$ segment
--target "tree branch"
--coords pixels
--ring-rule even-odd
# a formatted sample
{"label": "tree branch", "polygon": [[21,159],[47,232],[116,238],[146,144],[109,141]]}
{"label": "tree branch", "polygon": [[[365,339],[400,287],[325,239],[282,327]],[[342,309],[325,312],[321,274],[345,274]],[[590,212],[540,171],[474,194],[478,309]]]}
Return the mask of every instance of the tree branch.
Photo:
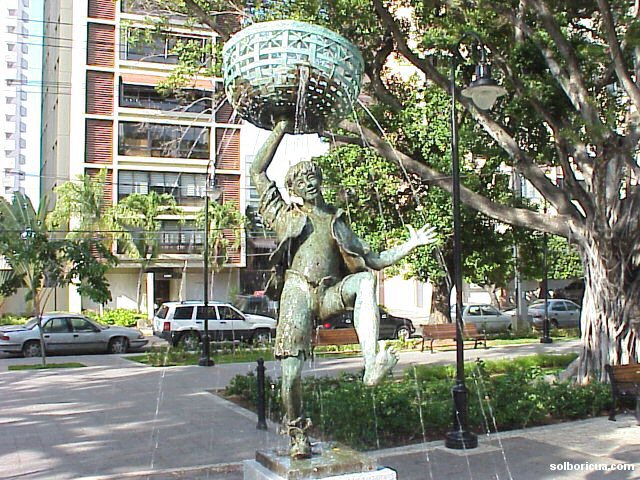
{"label": "tree branch", "polygon": [[[485,197],[461,185],[461,199],[465,204],[490,217],[505,223],[526,228],[544,231],[569,238],[571,232],[569,223],[573,223],[570,216],[564,215],[550,216],[525,209],[508,207],[491,201]],[[343,121],[340,126],[351,132],[362,135],[362,139],[354,138],[351,142],[347,136],[340,136],[339,141],[362,144],[363,142],[375,149],[379,154],[391,162],[450,193],[453,189],[451,178],[419,162],[396,150],[387,142],[368,129],[348,121]]]}
{"label": "tree branch", "polygon": [[602,22],[607,39],[611,56],[616,74],[622,86],[634,105],[636,111],[640,111],[640,91],[632,79],[627,69],[624,64],[623,53],[615,31],[615,26],[609,4],[606,0],[597,0],[598,7],[602,16]]}

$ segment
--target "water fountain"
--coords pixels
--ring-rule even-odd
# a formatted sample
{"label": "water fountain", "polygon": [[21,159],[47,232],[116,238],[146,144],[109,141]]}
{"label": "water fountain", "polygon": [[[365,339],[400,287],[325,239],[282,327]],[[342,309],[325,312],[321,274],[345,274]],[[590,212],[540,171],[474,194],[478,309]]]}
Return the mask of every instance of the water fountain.
{"label": "water fountain", "polygon": [[[223,66],[225,90],[228,98],[241,117],[259,127],[294,134],[320,132],[330,128],[353,111],[353,104],[358,95],[365,63],[358,49],[344,38],[322,27],[295,21],[275,21],[255,24],[234,35],[225,45],[223,52]],[[245,480],[307,479],[312,478],[362,480],[392,480],[397,477],[393,470],[385,468],[379,469],[370,458],[351,449],[334,443],[319,443],[310,448],[306,432],[309,422],[302,416],[287,423],[293,444],[289,450],[257,451],[255,460],[245,461]],[[283,356],[283,375],[295,376],[292,372],[296,371],[299,381],[299,364],[287,363],[286,360],[296,360],[305,354],[298,352],[297,357]],[[389,354],[385,351],[382,356],[389,363]],[[297,402],[290,400],[289,406]]]}

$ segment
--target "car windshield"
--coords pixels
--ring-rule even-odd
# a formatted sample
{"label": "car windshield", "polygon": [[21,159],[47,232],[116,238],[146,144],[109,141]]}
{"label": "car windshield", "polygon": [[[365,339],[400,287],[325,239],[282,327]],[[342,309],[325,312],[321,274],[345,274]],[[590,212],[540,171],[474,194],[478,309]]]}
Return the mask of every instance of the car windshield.
{"label": "car windshield", "polygon": [[545,301],[543,300],[537,300],[530,305],[530,308],[544,308],[544,305]]}
{"label": "car windshield", "polygon": [[30,329],[37,325],[37,318],[35,317],[33,317],[29,319],[24,325],[25,328]]}

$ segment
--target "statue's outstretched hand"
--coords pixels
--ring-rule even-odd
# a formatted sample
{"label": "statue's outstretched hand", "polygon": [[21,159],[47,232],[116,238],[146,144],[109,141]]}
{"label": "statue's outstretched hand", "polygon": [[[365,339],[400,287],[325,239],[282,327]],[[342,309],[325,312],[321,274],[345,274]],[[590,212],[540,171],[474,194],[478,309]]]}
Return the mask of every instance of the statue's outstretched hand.
{"label": "statue's outstretched hand", "polygon": [[427,245],[433,243],[437,241],[437,236],[435,233],[435,227],[426,224],[416,231],[411,225],[407,225],[409,232],[410,236],[409,241],[412,244],[413,248],[420,246]]}

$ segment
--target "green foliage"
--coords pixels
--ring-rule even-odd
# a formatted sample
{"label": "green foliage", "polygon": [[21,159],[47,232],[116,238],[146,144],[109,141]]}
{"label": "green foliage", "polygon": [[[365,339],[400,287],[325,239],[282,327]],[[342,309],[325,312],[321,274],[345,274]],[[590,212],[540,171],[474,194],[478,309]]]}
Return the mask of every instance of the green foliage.
{"label": "green foliage", "polygon": [[0,325],[20,325],[25,323],[30,318],[27,316],[15,315],[9,314],[5,314],[0,317]]}
{"label": "green foliage", "polygon": [[146,320],[146,315],[137,312],[133,310],[122,308],[115,309],[105,309],[102,316],[95,312],[85,312],[86,315],[103,324],[110,325],[115,325],[127,327],[132,327],[136,326],[139,320]]}
{"label": "green foliage", "polygon": [[[212,271],[219,271],[228,260],[232,251],[240,248],[242,228],[245,222],[245,218],[239,211],[235,203],[227,202],[220,203],[215,201],[210,200],[208,209],[209,227],[209,236],[208,240],[209,256],[209,264],[212,268]],[[205,222],[204,206],[199,211],[196,218],[196,228],[204,228]]]}
{"label": "green foliage", "polygon": [[8,365],[8,370],[11,371],[34,370],[45,369],[70,368],[79,368],[86,367],[86,365],[80,363],[74,362],[70,362],[66,363],[50,363],[45,365],[39,364],[12,365]]}
{"label": "green foliage", "polygon": [[[422,440],[439,439],[451,428],[451,388],[454,382],[455,370],[453,366],[422,366],[409,368],[401,380],[386,382],[374,388],[364,386],[359,377],[349,373],[336,378],[307,378],[303,380],[305,410],[314,423],[314,435],[343,442],[355,448],[368,449],[395,446]],[[596,383],[585,386],[563,382],[547,383],[542,379],[547,370],[565,367],[576,355],[540,355],[500,362],[487,361],[469,365],[467,379],[469,394],[469,423],[473,431],[495,432],[493,416],[499,431],[598,415],[611,404],[609,386]],[[235,377],[225,391],[226,395],[240,398],[243,403],[254,404],[256,397],[256,378],[254,374]],[[267,377],[267,404],[271,417],[278,422],[281,417],[279,384]]]}
{"label": "green foliage", "polygon": [[12,269],[10,277],[1,279],[0,290],[3,295],[13,294],[20,285],[27,287],[25,299],[34,303],[37,315],[44,304],[45,287],[63,287],[72,284],[78,288],[78,292],[97,302],[103,303],[111,299],[105,275],[108,269],[116,262],[115,258],[101,241],[90,238],[82,238],[72,239],[58,238],[47,230],[45,226],[46,206],[44,200],[37,213],[27,196],[18,192],[11,203],[0,197],[0,252]]}
{"label": "green foliage", "polygon": [[155,190],[147,194],[134,193],[120,200],[113,212],[113,219],[114,225],[118,230],[118,239],[124,252],[132,258],[143,260],[157,258],[159,250],[159,234],[161,227],[160,215],[177,215],[181,214],[174,197],[168,194],[158,194]]}

